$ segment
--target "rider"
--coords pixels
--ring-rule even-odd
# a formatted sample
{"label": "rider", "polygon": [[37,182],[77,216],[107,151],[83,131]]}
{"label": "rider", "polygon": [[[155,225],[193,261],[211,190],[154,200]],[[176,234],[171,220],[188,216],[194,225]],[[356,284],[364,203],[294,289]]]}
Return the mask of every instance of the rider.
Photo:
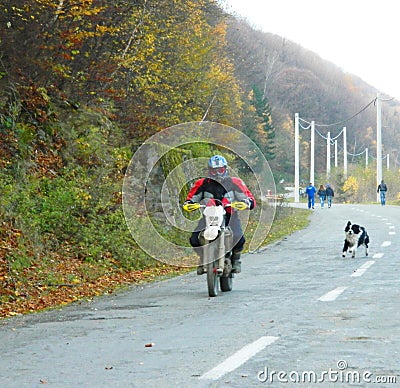
{"label": "rider", "polygon": [[[193,185],[187,196],[185,203],[197,203],[204,199],[209,199],[213,198],[222,201],[223,205],[236,201],[244,202],[248,205],[249,209],[253,209],[256,203],[253,195],[240,178],[236,177],[229,177],[227,169],[228,165],[226,160],[223,156],[215,155],[208,160],[208,177],[197,180]],[[226,207],[226,224],[230,226],[233,234],[234,244],[231,257],[233,273],[241,273],[241,268],[240,254],[243,249],[245,241],[242,230],[241,223],[236,210]],[[204,219],[201,219],[195,230],[191,235],[190,242],[199,256],[201,255],[201,243],[199,240],[199,234],[205,228]],[[200,275],[204,273],[204,267],[200,258],[200,264],[197,269],[197,273]]]}

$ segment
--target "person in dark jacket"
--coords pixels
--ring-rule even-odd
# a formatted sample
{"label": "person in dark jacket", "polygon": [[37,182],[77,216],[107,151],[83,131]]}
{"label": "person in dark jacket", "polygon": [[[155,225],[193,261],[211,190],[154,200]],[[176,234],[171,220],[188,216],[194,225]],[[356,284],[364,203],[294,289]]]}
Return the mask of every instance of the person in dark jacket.
{"label": "person in dark jacket", "polygon": [[320,200],[321,208],[324,208],[324,205],[326,197],[326,191],[324,185],[320,185],[319,189],[317,193],[318,196]]}
{"label": "person in dark jacket", "polygon": [[377,189],[377,193],[381,193],[380,194],[381,205],[384,206],[386,203],[386,193],[388,189],[387,190],[387,186],[384,181],[383,179],[380,184],[379,184]]}
{"label": "person in dark jacket", "polygon": [[[230,203],[234,201],[238,201],[245,202],[251,211],[257,204],[253,195],[241,179],[237,177],[229,177],[227,169],[228,165],[226,160],[223,156],[215,155],[208,160],[208,177],[199,179],[194,183],[187,196],[185,203],[198,203],[203,199],[216,199],[222,201],[222,203]],[[240,220],[237,212],[227,207],[226,220],[226,224],[229,225],[233,233],[234,245],[231,258],[232,264],[232,272],[237,273],[241,272],[241,266],[240,255],[245,242]],[[205,227],[204,220],[202,217],[190,238],[190,243],[197,253],[201,256],[201,249],[195,249],[202,246],[198,236]],[[199,265],[197,271],[199,275],[204,274],[204,265]]]}
{"label": "person in dark jacket", "polygon": [[332,204],[332,200],[334,196],[334,191],[330,185],[328,183],[326,186],[326,192],[328,208],[331,208]]}

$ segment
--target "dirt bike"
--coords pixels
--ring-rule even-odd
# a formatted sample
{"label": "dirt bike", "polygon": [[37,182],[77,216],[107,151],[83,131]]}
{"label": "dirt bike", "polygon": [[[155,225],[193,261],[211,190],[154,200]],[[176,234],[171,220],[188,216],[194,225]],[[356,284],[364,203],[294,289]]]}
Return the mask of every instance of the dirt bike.
{"label": "dirt bike", "polygon": [[231,252],[233,245],[233,234],[229,226],[225,226],[226,208],[229,207],[239,210],[243,210],[248,209],[248,205],[244,202],[233,202],[229,204],[222,204],[222,202],[214,199],[209,199],[206,204],[194,203],[188,203],[183,206],[184,210],[191,212],[200,209],[205,220],[205,229],[199,234],[199,239],[202,244],[202,252],[201,256],[202,260],[202,264],[207,275],[208,292],[210,297],[214,297],[218,295],[219,288],[218,283],[222,292],[232,291],[234,273],[232,273]]}

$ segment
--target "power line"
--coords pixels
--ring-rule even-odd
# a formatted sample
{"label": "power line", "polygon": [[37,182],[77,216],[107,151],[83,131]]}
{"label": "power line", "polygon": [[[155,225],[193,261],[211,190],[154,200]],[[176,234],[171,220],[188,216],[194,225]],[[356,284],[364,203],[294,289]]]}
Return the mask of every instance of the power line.
{"label": "power line", "polygon": [[[306,127],[304,127],[299,121],[299,126],[303,129],[305,130],[310,128],[312,124],[310,122],[309,125]],[[306,122],[306,121],[302,119],[299,117],[299,120],[301,120],[305,122]]]}
{"label": "power line", "polygon": [[[377,97],[372,100],[364,107],[355,114],[350,117],[346,119],[335,123],[327,124],[319,124],[315,123],[315,126],[321,127],[325,127],[336,126],[347,122],[351,120],[360,114],[368,108],[371,104],[375,104]],[[300,119],[303,121],[308,124],[312,124],[311,123],[303,119]],[[381,100],[384,101],[390,101],[391,99],[387,100]]]}
{"label": "power line", "polygon": [[330,139],[333,140],[337,140],[335,139],[339,138],[339,135],[340,137],[343,132],[344,132],[344,128],[342,128],[341,132],[336,136],[333,138]]}
{"label": "power line", "polygon": [[366,150],[365,148],[362,152],[356,153],[352,154],[354,153],[347,152],[348,155],[355,156],[359,156],[365,153],[366,151]]}

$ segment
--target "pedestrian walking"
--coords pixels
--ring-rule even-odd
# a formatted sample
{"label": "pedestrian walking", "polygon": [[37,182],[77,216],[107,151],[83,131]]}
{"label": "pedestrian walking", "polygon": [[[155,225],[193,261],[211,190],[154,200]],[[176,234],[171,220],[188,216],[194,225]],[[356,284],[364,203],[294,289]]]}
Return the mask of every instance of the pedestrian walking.
{"label": "pedestrian walking", "polygon": [[380,184],[379,184],[377,189],[377,193],[380,193],[381,206],[382,205],[383,207],[386,203],[386,193],[388,189],[386,184],[385,183],[383,179],[382,180]]}
{"label": "pedestrian walking", "polygon": [[332,200],[334,196],[334,191],[330,184],[327,184],[326,186],[326,190],[327,202],[328,208],[331,208],[332,204]]}
{"label": "pedestrian walking", "polygon": [[326,197],[326,190],[324,186],[325,185],[320,185],[320,186],[318,190],[317,194],[320,200],[321,209],[322,208],[324,208],[324,205]]}
{"label": "pedestrian walking", "polygon": [[310,182],[305,191],[308,199],[308,206],[309,210],[310,208],[314,209],[315,195],[317,191],[315,187],[313,186],[312,182]]}

